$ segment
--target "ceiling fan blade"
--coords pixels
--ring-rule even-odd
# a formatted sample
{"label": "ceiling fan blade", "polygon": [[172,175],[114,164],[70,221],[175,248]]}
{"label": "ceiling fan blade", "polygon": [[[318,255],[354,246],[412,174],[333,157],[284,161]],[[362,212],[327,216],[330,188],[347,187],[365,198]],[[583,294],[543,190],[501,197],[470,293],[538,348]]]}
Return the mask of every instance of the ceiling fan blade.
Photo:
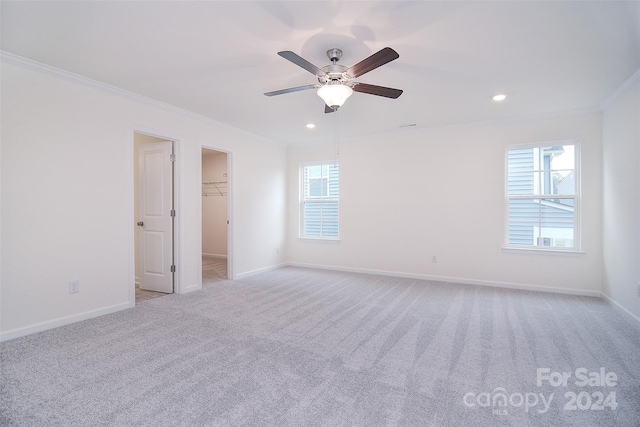
{"label": "ceiling fan blade", "polygon": [[366,84],[362,83],[358,83],[351,88],[356,92],[364,93],[374,95],[395,99],[399,97],[403,92],[402,90],[374,85]]}
{"label": "ceiling fan blade", "polygon": [[279,90],[264,93],[265,96],[272,96],[284,94],[294,92],[306,90],[319,88],[321,86],[318,84],[314,84],[312,85],[308,85],[295,87]]}
{"label": "ceiling fan blade", "polygon": [[346,70],[347,74],[355,78],[396,59],[399,58],[399,54],[394,50],[386,46],[385,48],[372,55]]}
{"label": "ceiling fan blade", "polygon": [[328,113],[332,113],[336,111],[337,110],[330,107],[325,104],[325,111],[323,112]]}
{"label": "ceiling fan blade", "polygon": [[316,66],[306,60],[295,53],[291,51],[282,51],[277,53],[278,55],[301,67],[306,70],[319,77],[326,75],[326,73]]}

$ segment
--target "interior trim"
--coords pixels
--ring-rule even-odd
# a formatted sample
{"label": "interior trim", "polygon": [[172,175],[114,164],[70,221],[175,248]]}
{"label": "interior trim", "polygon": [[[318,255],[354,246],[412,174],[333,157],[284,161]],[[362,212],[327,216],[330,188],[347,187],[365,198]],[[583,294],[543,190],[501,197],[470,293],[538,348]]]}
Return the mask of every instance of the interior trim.
{"label": "interior trim", "polygon": [[600,298],[601,291],[595,291],[566,288],[558,288],[545,286],[509,283],[453,277],[436,276],[413,273],[408,273],[393,271],[376,270],[361,268],[356,268],[336,266],[330,266],[293,262],[288,262],[287,266],[322,269],[367,274],[371,274],[414,279],[421,280],[436,281],[484,286],[501,288],[540,292],[584,296]]}
{"label": "interior trim", "polygon": [[131,302],[126,302],[107,307],[58,318],[35,324],[10,330],[0,334],[0,342],[29,335],[82,321],[135,307],[135,303]]}
{"label": "interior trim", "polygon": [[174,112],[194,119],[203,122],[209,123],[251,136],[260,140],[272,143],[281,144],[281,143],[230,125],[202,115],[130,91],[111,85],[77,74],[13,54],[0,49],[0,61],[19,66],[28,69],[46,74],[106,92]]}
{"label": "interior trim", "polygon": [[615,90],[607,96],[599,106],[599,110],[603,111],[607,109],[617,100],[623,96],[633,87],[640,82],[640,68],[633,74]]}
{"label": "interior trim", "polygon": [[[110,93],[158,107],[204,122],[210,123],[248,135],[263,141],[288,147],[291,144],[285,144],[250,132],[193,112],[150,98],[64,70],[4,51],[0,50],[0,60],[25,68],[38,71]],[[438,131],[445,129],[471,128],[559,118],[587,115],[601,112],[603,107],[607,103],[622,95],[624,91],[618,94],[620,88],[610,95],[607,100],[597,107],[532,115],[526,115],[504,118],[419,127],[402,128],[386,132],[379,133],[379,135],[396,135],[400,132]],[[304,146],[329,144],[334,142],[328,139],[299,144]],[[351,137],[341,137],[341,143],[373,135],[371,134],[364,134]],[[640,79],[640,70],[637,71],[635,80]]]}

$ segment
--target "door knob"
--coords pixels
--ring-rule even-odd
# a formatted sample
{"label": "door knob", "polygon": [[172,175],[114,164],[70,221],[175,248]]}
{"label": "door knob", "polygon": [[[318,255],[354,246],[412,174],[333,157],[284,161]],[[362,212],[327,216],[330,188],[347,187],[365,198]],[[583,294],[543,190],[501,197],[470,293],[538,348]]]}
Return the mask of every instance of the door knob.
{"label": "door knob", "polygon": [[137,224],[137,226],[142,226],[144,225],[143,221],[138,221]]}

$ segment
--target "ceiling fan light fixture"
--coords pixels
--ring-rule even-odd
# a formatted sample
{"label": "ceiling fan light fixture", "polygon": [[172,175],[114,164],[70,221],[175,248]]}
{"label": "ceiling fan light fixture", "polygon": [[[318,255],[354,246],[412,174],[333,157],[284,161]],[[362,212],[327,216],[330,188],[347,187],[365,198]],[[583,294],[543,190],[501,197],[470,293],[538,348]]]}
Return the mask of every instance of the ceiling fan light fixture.
{"label": "ceiling fan light fixture", "polygon": [[322,98],[326,105],[333,108],[341,107],[347,99],[353,94],[353,90],[351,87],[338,83],[336,84],[328,83],[317,90],[317,95]]}

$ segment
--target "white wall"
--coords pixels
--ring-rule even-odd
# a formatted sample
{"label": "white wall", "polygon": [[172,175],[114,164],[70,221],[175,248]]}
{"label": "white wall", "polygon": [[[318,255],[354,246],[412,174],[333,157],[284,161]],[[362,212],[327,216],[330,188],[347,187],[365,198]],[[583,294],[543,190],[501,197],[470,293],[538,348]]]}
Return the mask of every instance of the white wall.
{"label": "white wall", "polygon": [[[477,283],[492,283],[594,294],[600,291],[603,276],[605,293],[632,313],[640,314],[634,291],[639,277],[639,120],[637,86],[604,112],[604,154],[600,114],[503,124],[421,130],[411,129],[391,134],[357,138],[341,142],[341,242],[321,242],[298,239],[298,170],[300,162],[334,159],[334,145],[285,147],[229,127],[104,89],[10,63],[2,62],[1,204],[0,335],[1,340],[133,306],[134,255],[133,136],[134,129],[177,140],[179,251],[178,273],[181,292],[201,286],[201,145],[220,147],[232,153],[232,207],[233,271],[240,276],[285,262],[448,279]],[[506,144],[580,139],[582,143],[582,239],[584,256],[560,256],[503,252],[504,228],[504,149]],[[80,293],[68,295],[68,281],[80,280]],[[602,181],[604,176],[604,266],[603,272]],[[431,255],[438,256],[438,263],[431,263]]]}
{"label": "white wall", "polygon": [[640,85],[637,81],[634,86],[605,109],[603,113],[603,241],[604,265],[603,293],[632,314],[640,318],[640,298],[637,293],[640,280]]}
{"label": "white wall", "polygon": [[[223,258],[227,258],[227,211],[228,189],[226,183],[221,186],[227,190],[222,190],[223,195],[219,195],[213,186],[209,186],[205,193],[208,195],[202,197],[202,247],[203,255]],[[202,182],[221,182],[228,181],[227,172],[227,154],[207,149],[203,149],[202,164]]]}
{"label": "white wall", "polygon": [[[151,103],[115,94],[112,90],[58,77],[57,71],[42,72],[3,60],[1,72],[2,153],[1,276],[0,338],[6,339],[132,306],[134,272],[133,131],[137,129],[177,140],[178,195],[179,251],[178,273],[180,290],[197,289],[200,284],[201,224],[200,151],[202,144],[223,145],[233,153],[234,189],[234,272],[244,273],[279,264],[283,261],[274,249],[282,243],[285,230],[285,190],[286,150],[281,146],[240,131]],[[80,280],[80,293],[70,295],[67,288],[70,280]]]}
{"label": "white wall", "polygon": [[[333,144],[289,148],[288,168],[289,222],[288,230],[289,260],[298,264],[381,271],[421,277],[438,277],[473,283],[486,283],[540,287],[596,295],[600,290],[602,273],[601,196],[601,119],[599,114],[496,125],[445,128],[428,130],[412,129],[391,134],[357,138],[342,142],[339,159],[341,177],[340,242],[326,242],[298,239],[299,215],[299,163],[334,159]],[[505,145],[579,139],[582,145],[582,248],[585,254],[581,256],[566,256],[503,252],[505,211],[504,207]],[[437,256],[439,262],[431,263],[431,255]]]}

